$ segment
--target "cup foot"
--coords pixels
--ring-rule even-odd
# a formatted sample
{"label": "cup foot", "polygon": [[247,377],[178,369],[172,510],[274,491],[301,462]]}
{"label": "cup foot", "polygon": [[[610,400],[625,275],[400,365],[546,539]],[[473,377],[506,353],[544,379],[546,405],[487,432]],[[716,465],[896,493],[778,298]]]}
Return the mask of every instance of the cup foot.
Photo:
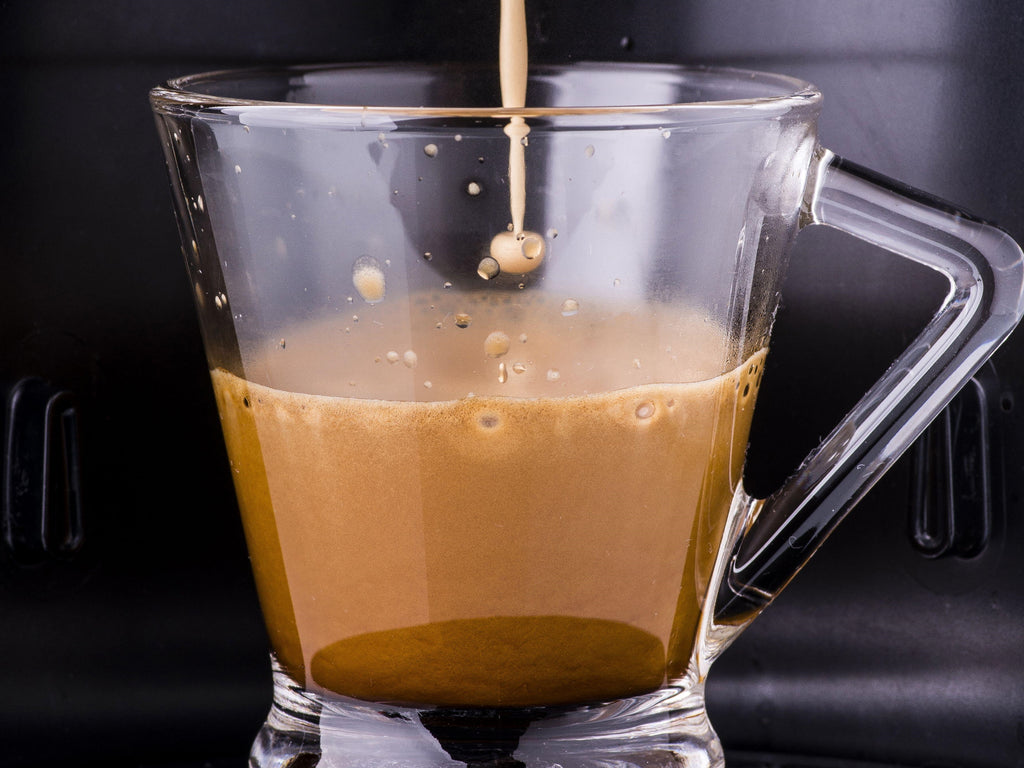
{"label": "cup foot", "polygon": [[518,768],[723,768],[722,749],[703,709],[703,685],[669,688],[651,694],[610,702],[570,707],[495,708],[420,708],[378,704],[306,691],[274,664],[274,704],[252,747],[250,768]]}

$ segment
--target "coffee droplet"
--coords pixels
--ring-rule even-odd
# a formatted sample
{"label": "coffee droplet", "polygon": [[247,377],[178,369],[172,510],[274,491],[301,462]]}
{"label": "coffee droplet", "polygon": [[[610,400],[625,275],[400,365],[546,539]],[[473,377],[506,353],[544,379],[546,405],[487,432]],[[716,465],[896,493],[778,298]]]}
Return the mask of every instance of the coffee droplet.
{"label": "coffee droplet", "polygon": [[510,347],[510,339],[506,334],[500,331],[494,331],[486,337],[484,344],[484,349],[487,356],[496,358],[505,355],[508,351]]}
{"label": "coffee droplet", "polygon": [[456,313],[454,319],[456,326],[460,328],[465,328],[469,326],[472,322],[472,318],[469,314],[465,313]]}
{"label": "coffee droplet", "polygon": [[385,276],[383,270],[377,260],[371,256],[364,255],[355,260],[353,267],[352,278],[354,287],[360,295],[367,303],[376,304],[383,300],[385,293]]}
{"label": "coffee droplet", "polygon": [[576,315],[579,310],[579,304],[577,300],[569,298],[562,303],[561,310],[562,316],[567,317]]}
{"label": "coffee droplet", "polygon": [[496,235],[492,240],[490,246],[490,255],[497,263],[501,272],[518,275],[530,272],[537,268],[543,260],[546,250],[545,241],[539,234],[527,231],[516,234],[512,232],[503,232]]}
{"label": "coffee droplet", "polygon": [[492,257],[488,256],[482,259],[478,266],[477,272],[480,277],[487,280],[492,279],[500,273],[500,266],[497,260]]}

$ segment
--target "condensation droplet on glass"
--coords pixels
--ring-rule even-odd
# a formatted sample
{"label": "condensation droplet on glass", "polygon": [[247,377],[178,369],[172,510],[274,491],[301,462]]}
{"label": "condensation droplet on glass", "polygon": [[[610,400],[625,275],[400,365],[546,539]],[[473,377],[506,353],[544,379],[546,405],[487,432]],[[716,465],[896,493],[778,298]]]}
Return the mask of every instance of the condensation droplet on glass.
{"label": "condensation droplet on glass", "polygon": [[469,182],[466,188],[467,193],[471,196],[477,196],[481,193],[482,189],[481,185],[477,182],[473,181]]}
{"label": "condensation droplet on glass", "polygon": [[425,145],[423,149],[425,155],[431,158],[436,157],[438,153],[438,148],[436,144],[430,143]]}
{"label": "condensation droplet on glass", "polygon": [[592,158],[595,153],[595,148],[591,145],[587,145],[584,150],[584,153],[587,158]]}
{"label": "condensation droplet on glass", "polygon": [[456,313],[454,318],[456,326],[460,328],[466,328],[472,323],[472,318],[469,314],[465,313]]}
{"label": "condensation droplet on glass", "polygon": [[486,280],[494,279],[500,272],[500,266],[498,261],[492,257],[488,256],[479,261],[477,272],[480,277]]}
{"label": "condensation droplet on glass", "polygon": [[409,368],[413,368],[417,365],[418,361],[418,357],[416,353],[412,350],[407,350],[403,355],[402,359],[405,366]]}
{"label": "condensation droplet on glass", "polygon": [[453,284],[449,281],[445,281],[443,284],[443,288],[446,289],[451,289]]}
{"label": "condensation droplet on glass", "polygon": [[646,401],[639,404],[636,409],[635,414],[638,419],[646,420],[652,417],[655,412],[655,406],[651,401]]}
{"label": "condensation droplet on glass", "polygon": [[244,125],[243,128],[244,132],[248,134],[251,131],[250,126],[246,125]]}
{"label": "condensation droplet on glass", "polygon": [[561,304],[561,312],[562,316],[567,317],[576,315],[579,310],[579,305],[578,301],[572,298],[568,298]]}
{"label": "condensation droplet on glass", "polygon": [[379,132],[377,136],[377,140],[384,148],[389,147],[387,142],[385,133]]}
{"label": "condensation droplet on glass", "polygon": [[241,174],[242,170],[240,166],[241,165],[236,164],[234,167],[234,172],[235,170],[236,175]]}
{"label": "condensation droplet on glass", "polygon": [[546,379],[551,382],[556,381],[560,379],[560,372],[556,369],[549,369],[546,373]]}
{"label": "condensation droplet on glass", "polygon": [[521,343],[526,343],[528,339],[528,337],[526,333],[522,333],[518,338]]}
{"label": "condensation droplet on glass", "polygon": [[429,389],[431,389],[433,385],[431,381],[426,379],[423,383],[424,388]]}
{"label": "condensation droplet on glass", "polygon": [[196,201],[199,211],[202,212],[205,210],[203,198],[201,194],[197,196]]}
{"label": "condensation droplet on glass", "polygon": [[548,238],[553,240],[553,239],[557,238],[558,234],[558,230],[554,228],[549,228],[546,233]]}
{"label": "condensation droplet on glass", "polygon": [[453,138],[454,138],[454,141],[459,142],[461,142],[463,138],[461,134],[455,134]]}
{"label": "condensation droplet on glass", "polygon": [[618,287],[621,285],[621,281],[619,278],[615,278],[614,280],[613,278],[613,287]]}
{"label": "condensation droplet on glass", "polygon": [[423,259],[428,262],[432,260],[432,253],[428,251],[427,251],[423,253]]}
{"label": "condensation droplet on glass", "polygon": [[641,362],[639,358],[634,358],[633,361],[633,366],[636,370],[641,368]]}
{"label": "condensation droplet on glass", "polygon": [[391,350],[386,353],[385,357],[387,361],[391,364],[397,363],[401,358],[397,351]]}
{"label": "condensation droplet on glass", "polygon": [[352,321],[357,323],[359,322],[359,318],[358,315],[353,315],[352,317]]}
{"label": "condensation droplet on glass", "polygon": [[338,193],[336,186],[332,185],[328,189],[327,193],[328,197],[335,198],[337,197]]}
{"label": "condensation droplet on glass", "polygon": [[670,138],[671,134],[671,130],[666,129],[661,132],[662,138],[666,139]]}
{"label": "condensation droplet on glass", "polygon": [[498,382],[503,384],[507,382],[508,378],[508,371],[505,363],[499,363],[498,370]]}
{"label": "condensation droplet on glass", "polygon": [[367,255],[362,255],[355,260],[352,270],[352,279],[354,287],[361,297],[369,304],[377,304],[385,298],[386,284],[384,272],[379,263],[374,257]]}
{"label": "condensation droplet on glass", "polygon": [[280,338],[278,342],[278,345],[280,349],[285,349],[286,347],[286,339],[284,338]]}
{"label": "condensation droplet on glass", "polygon": [[514,373],[519,374],[523,374],[526,370],[526,365],[520,362],[517,362],[512,365],[512,369]]}
{"label": "condensation droplet on glass", "polygon": [[500,331],[494,331],[488,335],[484,342],[484,351],[487,356],[495,358],[503,356],[508,352],[510,345],[509,337],[504,333]]}

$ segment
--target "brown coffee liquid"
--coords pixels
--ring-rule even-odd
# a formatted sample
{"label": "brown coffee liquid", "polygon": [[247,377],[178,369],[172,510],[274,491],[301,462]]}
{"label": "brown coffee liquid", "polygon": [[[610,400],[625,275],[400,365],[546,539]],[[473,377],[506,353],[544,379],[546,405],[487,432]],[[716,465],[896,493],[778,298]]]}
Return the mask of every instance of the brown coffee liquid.
{"label": "brown coffee liquid", "polygon": [[[390,363],[385,339],[341,350],[338,322],[298,330],[251,369],[274,372],[275,389],[215,369],[213,379],[261,602],[276,656],[290,675],[311,688],[374,701],[461,706],[534,706],[613,699],[650,691],[685,672],[695,641],[702,601],[742,463],[764,353],[721,375],[684,383],[655,382],[600,391],[560,394],[565,380],[539,374],[531,386],[552,395],[508,396],[468,393],[481,367],[491,372],[496,360],[461,327],[448,327],[414,353],[416,368],[401,353]],[[353,397],[306,394],[333,389],[307,381],[301,371],[315,362],[362,356],[381,382],[393,376],[417,376],[433,363],[436,389],[415,391],[449,398],[424,402],[366,399],[362,382],[336,382],[333,390],[357,393]],[[629,334],[619,338],[593,320],[587,331],[615,340],[591,351],[594,362],[632,360]],[[510,326],[501,345],[554,350],[565,342],[557,331],[522,334]],[[695,317],[674,334],[708,350],[726,348],[720,337]],[[480,365],[461,369],[456,348]],[[494,326],[475,328],[492,343]]]}

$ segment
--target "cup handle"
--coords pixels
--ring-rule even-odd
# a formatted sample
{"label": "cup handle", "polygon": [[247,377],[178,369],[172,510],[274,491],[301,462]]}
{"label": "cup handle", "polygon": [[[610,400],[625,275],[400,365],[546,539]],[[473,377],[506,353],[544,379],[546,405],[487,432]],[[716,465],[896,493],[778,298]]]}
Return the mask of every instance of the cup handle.
{"label": "cup handle", "polygon": [[829,225],[947,275],[951,285],[945,300],[919,336],[777,492],[765,499],[753,499],[740,491],[735,502],[742,505],[740,528],[722,544],[727,548],[714,614],[716,625],[744,624],[759,613],[794,576],[848,512],[917,437],[1014,328],[1024,311],[1024,270],[1021,248],[1005,233],[941,201],[847,161],[820,147],[812,160],[800,225]]}

